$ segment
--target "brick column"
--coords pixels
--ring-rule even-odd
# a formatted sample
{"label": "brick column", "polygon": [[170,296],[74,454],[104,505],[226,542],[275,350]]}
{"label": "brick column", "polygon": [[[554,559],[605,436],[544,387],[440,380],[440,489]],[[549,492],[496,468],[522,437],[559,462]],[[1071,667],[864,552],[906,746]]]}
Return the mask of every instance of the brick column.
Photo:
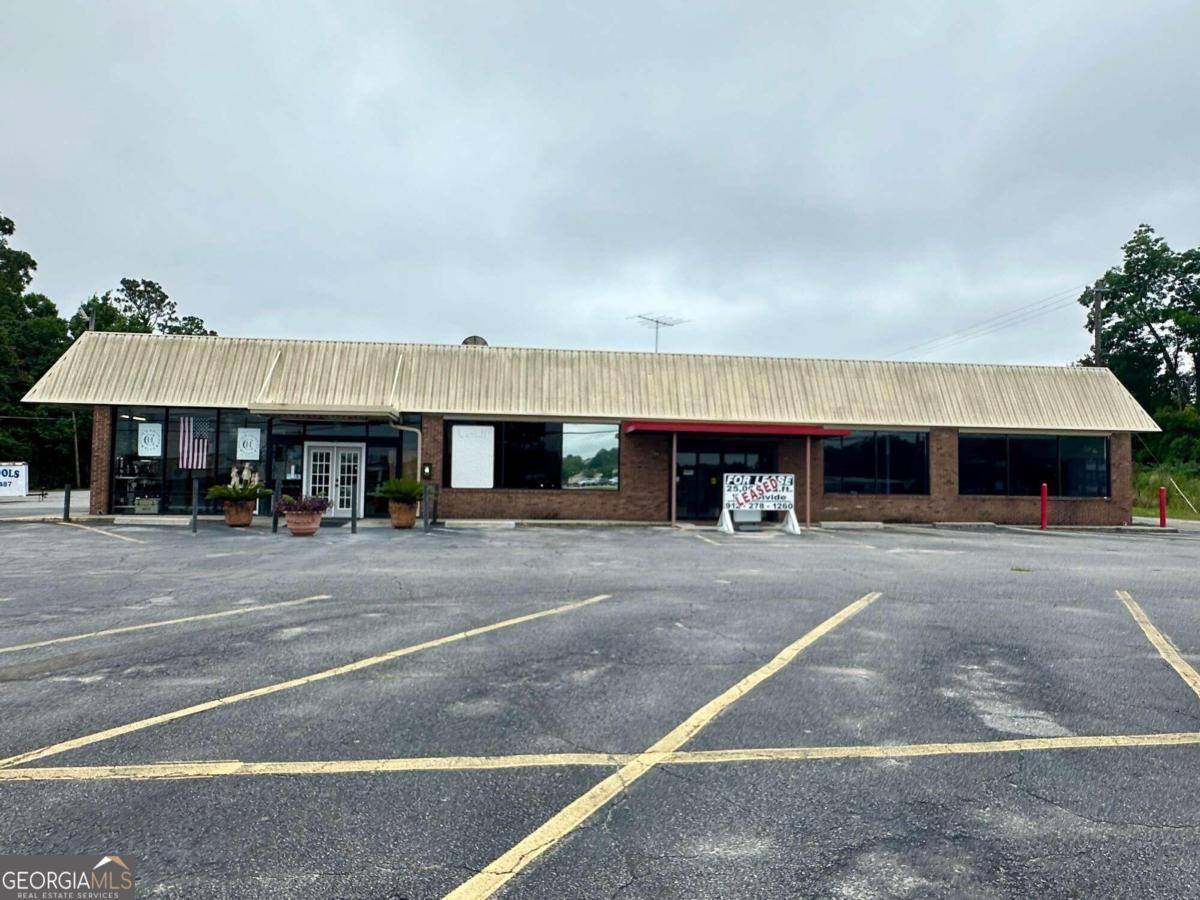
{"label": "brick column", "polygon": [[422,463],[432,463],[432,482],[437,485],[442,485],[443,451],[443,417],[439,415],[422,414],[421,420],[422,440],[422,454],[424,458],[418,461],[418,473]]}
{"label": "brick column", "polygon": [[93,411],[90,475],[90,499],[89,512],[93,515],[107,514],[110,508],[110,493],[112,481],[113,447],[113,406],[94,406]]}
{"label": "brick column", "polygon": [[964,517],[960,514],[959,483],[958,435],[957,429],[945,428],[933,428],[929,436],[929,468],[930,488],[928,518],[922,521],[957,521]]}
{"label": "brick column", "polygon": [[1131,434],[1127,432],[1110,435],[1110,481],[1111,503],[1113,508],[1110,512],[1110,518],[1114,524],[1132,524],[1133,488]]}

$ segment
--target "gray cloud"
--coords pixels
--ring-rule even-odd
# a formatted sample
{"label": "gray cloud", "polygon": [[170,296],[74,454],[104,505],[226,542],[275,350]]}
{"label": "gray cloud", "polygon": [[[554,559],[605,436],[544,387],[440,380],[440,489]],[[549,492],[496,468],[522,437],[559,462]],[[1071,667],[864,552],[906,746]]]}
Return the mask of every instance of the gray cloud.
{"label": "gray cloud", "polygon": [[[1117,260],[1119,247],[1140,221],[1152,222],[1175,246],[1200,245],[1197,107],[1200,73],[1193,60],[1200,10],[1195,3],[621,4],[376,4],[64,3],[10,4],[0,42],[8,137],[0,145],[0,204],[41,266],[35,285],[67,310],[126,275],[157,279],[182,306],[225,334],[453,341],[477,332],[498,344],[648,349],[652,337],[625,317],[654,310],[691,320],[663,337],[665,350],[879,357],[1087,282]],[[930,354],[930,358],[1066,363],[1086,351],[1081,310],[1069,304],[1022,325]]]}

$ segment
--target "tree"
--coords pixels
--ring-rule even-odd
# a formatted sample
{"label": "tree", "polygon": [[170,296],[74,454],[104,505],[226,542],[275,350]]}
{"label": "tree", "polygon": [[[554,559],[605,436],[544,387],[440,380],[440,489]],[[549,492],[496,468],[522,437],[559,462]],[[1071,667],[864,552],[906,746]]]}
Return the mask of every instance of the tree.
{"label": "tree", "polygon": [[8,239],[16,232],[12,220],[0,215],[0,460],[31,462],[31,478],[43,485],[75,481],[73,433],[75,419],[61,410],[43,406],[30,407],[20,403],[23,396],[69,345],[66,322],[61,319],[53,302],[44,295],[26,292],[37,267],[30,253],[12,248]]}
{"label": "tree", "polygon": [[68,330],[72,342],[87,331],[92,330],[106,332],[132,332],[142,330],[134,325],[112,300],[110,291],[103,295],[94,295],[82,304],[69,321]]}
{"label": "tree", "polygon": [[167,334],[216,335],[215,331],[208,330],[203,320],[195,316],[179,316],[177,305],[157,282],[144,279],[122,278],[118,289],[93,296],[82,305],[70,321],[70,332],[73,339],[88,330],[91,322],[93,330]]}
{"label": "tree", "polygon": [[[1200,253],[1194,250],[1178,254],[1148,225],[1142,224],[1123,248],[1123,264],[1106,272],[1078,301],[1092,310],[1094,289],[1102,292],[1101,331],[1107,364],[1145,407],[1153,410],[1170,403],[1181,409],[1195,398],[1195,368],[1200,348]],[[1087,328],[1095,329],[1094,313],[1089,312]],[[1101,362],[1090,357],[1085,363],[1093,365]]]}

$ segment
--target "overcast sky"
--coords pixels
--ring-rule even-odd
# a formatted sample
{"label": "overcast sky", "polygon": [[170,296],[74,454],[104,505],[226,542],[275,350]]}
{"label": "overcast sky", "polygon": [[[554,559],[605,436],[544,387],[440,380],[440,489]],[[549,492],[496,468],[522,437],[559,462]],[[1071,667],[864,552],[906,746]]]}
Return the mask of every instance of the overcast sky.
{"label": "overcast sky", "polygon": [[477,332],[494,344],[649,350],[654,337],[626,317],[650,311],[691,320],[662,335],[664,351],[1065,363],[1087,351],[1082,309],[1072,303],[985,337],[904,353],[907,348],[1058,294],[1067,297],[1119,260],[1119,246],[1145,221],[1179,248],[1200,245],[1200,2],[652,3],[383,2],[373,3],[65,2],[0,0],[0,81],[4,86],[0,211],[17,222],[16,242],[40,263],[34,286],[68,311],[127,276],[158,280],[186,313],[200,315],[221,334],[449,342]]}

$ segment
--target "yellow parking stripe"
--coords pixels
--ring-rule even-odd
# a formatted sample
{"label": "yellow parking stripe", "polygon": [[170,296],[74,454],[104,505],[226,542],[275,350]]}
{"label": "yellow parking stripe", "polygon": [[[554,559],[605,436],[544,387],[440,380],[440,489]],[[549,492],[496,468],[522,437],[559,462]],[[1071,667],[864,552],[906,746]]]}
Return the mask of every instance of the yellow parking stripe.
{"label": "yellow parking stripe", "polygon": [[776,657],[704,705],[644,752],[639,754],[561,810],[477,874],[449,893],[447,898],[482,898],[490,896],[542,854],[617,796],[711,722],[722,712],[759,684],[774,675],[811,644],[864,609],[881,595],[873,591],[852,603],[782,650]]}
{"label": "yellow parking stripe", "polygon": [[563,753],[559,754],[523,754],[487,757],[454,756],[332,761],[263,762],[209,761],[150,764],[142,765],[38,767],[15,768],[0,770],[0,781],[119,780],[196,779],[230,776],[300,775],[479,770],[575,766],[601,766],[616,767],[631,759],[632,755],[614,755],[598,753]]}
{"label": "yellow parking stripe", "polygon": [[68,526],[107,536],[116,539],[137,544],[143,544],[146,542],[124,535],[118,534],[108,531],[79,523],[66,521],[60,521],[55,524]]}
{"label": "yellow parking stripe", "polygon": [[1166,661],[1179,675],[1198,697],[1200,697],[1200,674],[1183,658],[1174,644],[1153,625],[1140,606],[1128,592],[1119,590],[1115,593],[1124,604],[1150,641]]}
{"label": "yellow parking stripe", "polygon": [[677,752],[662,762],[671,764],[701,764],[867,758],[897,758],[1055,750],[1200,745],[1200,732],[1180,732],[1175,733],[1054,737],[971,742],[960,742],[894,745],[832,746],[745,749]]}
{"label": "yellow parking stripe", "polygon": [[572,611],[609,598],[606,594],[470,629],[300,677],[227,696],[40,748],[0,760],[0,770],[93,744],[129,733],[247,700],[254,699],[381,664],[401,657],[519,624]]}
{"label": "yellow parking stripe", "polygon": [[1190,746],[1200,744],[1200,731],[1122,735],[1103,735],[895,745],[868,745],[761,748],[634,754],[577,753],[395,758],[350,760],[249,762],[229,760],[102,766],[25,767],[0,770],[0,781],[59,781],[201,779],[232,776],[295,776],[401,772],[464,771],[564,767],[621,767],[644,756],[658,765],[714,765],[744,763],[835,760],[848,759],[885,759],[1020,752]]}
{"label": "yellow parking stripe", "polygon": [[202,614],[136,625],[119,627],[0,648],[0,653],[12,652],[100,637],[108,636],[167,626],[233,616],[265,610],[282,608],[320,600],[330,599],[332,595],[322,594],[303,598],[275,603],[243,607],[212,613]]}

